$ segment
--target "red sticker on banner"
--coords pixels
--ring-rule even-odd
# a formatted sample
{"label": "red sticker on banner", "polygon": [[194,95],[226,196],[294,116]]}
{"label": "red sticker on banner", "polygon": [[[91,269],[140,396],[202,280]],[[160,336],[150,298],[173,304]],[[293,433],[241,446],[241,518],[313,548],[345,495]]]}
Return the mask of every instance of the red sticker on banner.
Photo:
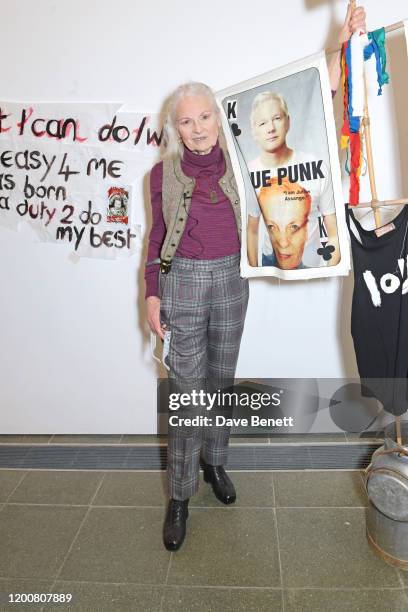
{"label": "red sticker on banner", "polygon": [[120,187],[111,187],[108,191],[108,200],[107,221],[117,223],[128,224],[128,207],[129,195],[128,191]]}

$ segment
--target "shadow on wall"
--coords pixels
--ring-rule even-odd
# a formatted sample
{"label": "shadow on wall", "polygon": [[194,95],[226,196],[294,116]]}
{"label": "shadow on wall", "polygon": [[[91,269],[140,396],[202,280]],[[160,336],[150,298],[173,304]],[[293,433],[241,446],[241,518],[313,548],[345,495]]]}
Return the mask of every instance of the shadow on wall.
{"label": "shadow on wall", "polygon": [[325,5],[329,6],[330,14],[330,20],[327,31],[324,47],[326,49],[336,48],[338,45],[338,38],[341,26],[343,25],[347,10],[347,3],[343,1],[339,2],[336,0],[304,0],[306,10],[312,11],[320,8]]}
{"label": "shadow on wall", "polygon": [[[155,374],[156,378],[161,378],[166,377],[166,372],[165,368],[150,356],[150,332],[147,320],[147,314],[145,296],[145,289],[146,289],[144,277],[145,269],[145,262],[147,261],[148,247],[148,243],[152,222],[152,213],[150,197],[150,172],[143,177],[143,203],[145,210],[145,233],[142,239],[142,251],[140,261],[141,263],[137,273],[136,281],[138,290],[136,292],[136,326],[140,333],[143,339],[142,346],[142,353],[141,358],[148,354],[147,360],[155,364]],[[160,113],[159,124],[163,126],[167,99],[163,103]],[[161,339],[157,337],[157,346],[155,352],[156,357],[161,358]],[[156,162],[160,161],[159,150]]]}
{"label": "shadow on wall", "polygon": [[[353,273],[352,272],[346,277],[331,280],[338,284],[338,291],[339,297],[337,309],[337,338],[342,364],[342,368],[345,377],[352,378],[358,376],[353,343],[350,331],[351,317],[351,308],[352,296],[354,285]],[[347,3],[334,0],[304,0],[306,10],[313,11],[327,5],[329,9],[329,21],[324,46],[325,50],[339,48],[338,38],[347,10]],[[342,123],[343,109],[341,87],[341,82],[333,103],[337,137],[339,142],[339,135]],[[331,55],[327,55],[327,62],[331,60]],[[344,165],[340,156],[340,163],[343,169]]]}
{"label": "shadow on wall", "polygon": [[[391,111],[393,114],[393,123],[389,128],[395,131],[394,137],[397,145],[400,162],[399,171],[399,175],[401,186],[401,190],[400,197],[408,197],[408,176],[406,169],[408,166],[408,118],[406,110],[408,103],[408,81],[406,77],[408,74],[407,44],[403,28],[393,33],[389,34],[386,39],[387,55],[389,62],[387,69],[389,68],[390,76],[394,83],[393,92],[393,97]],[[402,78],[397,78],[399,74]]]}

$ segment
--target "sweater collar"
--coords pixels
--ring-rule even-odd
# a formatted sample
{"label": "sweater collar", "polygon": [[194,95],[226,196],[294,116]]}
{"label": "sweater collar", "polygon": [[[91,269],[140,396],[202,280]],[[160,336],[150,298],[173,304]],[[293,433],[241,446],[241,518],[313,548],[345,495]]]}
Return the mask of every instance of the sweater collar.
{"label": "sweater collar", "polygon": [[223,154],[218,139],[216,143],[208,154],[203,155],[199,155],[195,153],[184,147],[183,161],[189,165],[197,166],[202,168],[207,167],[213,165],[217,165],[221,163],[223,159]]}

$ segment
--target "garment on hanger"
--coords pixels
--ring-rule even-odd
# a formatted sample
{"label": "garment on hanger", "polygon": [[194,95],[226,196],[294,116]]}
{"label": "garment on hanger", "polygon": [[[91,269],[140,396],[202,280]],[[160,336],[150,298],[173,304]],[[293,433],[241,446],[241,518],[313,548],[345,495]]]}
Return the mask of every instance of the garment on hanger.
{"label": "garment on hanger", "polygon": [[365,390],[362,394],[375,396],[382,404],[385,410],[397,416],[403,414],[408,408],[407,390],[408,360],[408,206],[404,206],[402,210],[393,221],[379,228],[371,230],[364,229],[354,215],[353,211],[346,205],[346,218],[350,233],[355,281],[352,305],[351,328],[359,373]]}

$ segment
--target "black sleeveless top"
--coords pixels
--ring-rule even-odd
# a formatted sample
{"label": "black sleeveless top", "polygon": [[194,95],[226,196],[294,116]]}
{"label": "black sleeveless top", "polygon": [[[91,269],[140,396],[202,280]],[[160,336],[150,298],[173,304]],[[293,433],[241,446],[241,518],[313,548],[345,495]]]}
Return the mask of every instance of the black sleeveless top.
{"label": "black sleeveless top", "polygon": [[[400,415],[408,409],[407,379],[408,371],[408,204],[402,210],[395,219],[378,230],[365,230],[356,219],[351,209],[346,206],[346,218],[350,233],[355,281],[352,305],[351,328],[359,373],[363,383],[382,404],[385,410],[395,415]],[[352,227],[361,238],[361,244],[353,233]]]}

